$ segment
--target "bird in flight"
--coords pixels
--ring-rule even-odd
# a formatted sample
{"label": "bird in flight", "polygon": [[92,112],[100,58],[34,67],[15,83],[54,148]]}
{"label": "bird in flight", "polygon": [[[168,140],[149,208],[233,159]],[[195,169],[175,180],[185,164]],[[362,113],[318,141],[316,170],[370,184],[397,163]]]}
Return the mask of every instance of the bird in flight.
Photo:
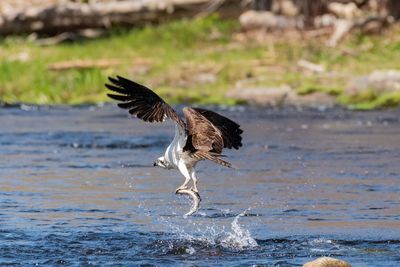
{"label": "bird in flight", "polygon": [[[232,164],[223,159],[222,152],[224,148],[233,149],[239,149],[242,145],[242,139],[241,135],[243,132],[238,124],[223,116],[207,109],[191,107],[183,107],[183,113],[187,122],[184,122],[174,109],[149,88],[135,82],[119,76],[115,78],[108,77],[111,84],[104,84],[112,93],[106,94],[111,98],[120,102],[118,106],[123,109],[127,109],[130,114],[146,122],[164,122],[167,118],[175,122],[175,135],[172,142],[167,148],[163,156],[159,157],[154,163],[154,166],[158,166],[166,169],[178,169],[185,178],[184,183],[176,189],[176,193],[191,191],[198,196],[198,203],[200,199],[197,186],[197,179],[195,167],[198,162],[204,160],[209,160],[220,165],[231,168]],[[192,185],[189,187],[190,181]]]}

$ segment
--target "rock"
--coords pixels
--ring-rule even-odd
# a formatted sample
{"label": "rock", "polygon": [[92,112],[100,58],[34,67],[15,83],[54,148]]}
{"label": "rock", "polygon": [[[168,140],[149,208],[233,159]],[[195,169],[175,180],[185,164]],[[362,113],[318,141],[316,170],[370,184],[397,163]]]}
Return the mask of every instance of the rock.
{"label": "rock", "polygon": [[266,88],[256,88],[236,89],[227,93],[227,97],[234,98],[234,99],[244,101],[250,104],[262,106],[286,106],[309,107],[331,107],[335,105],[335,98],[325,93],[319,92],[314,93],[306,95],[299,95],[288,86],[284,85],[280,87]]}
{"label": "rock", "polygon": [[334,15],[330,14],[323,14],[323,15],[315,17],[314,21],[314,25],[316,28],[327,27],[331,27],[335,25],[337,19]]}
{"label": "rock", "polygon": [[371,73],[370,75],[357,77],[350,80],[346,87],[346,93],[351,96],[359,95],[364,92],[372,90],[374,92],[378,94],[383,92],[390,93],[396,92],[400,92],[400,71],[396,70],[378,70]]}
{"label": "rock", "polygon": [[240,88],[236,89],[227,93],[227,97],[230,97],[239,100],[244,101],[248,103],[263,106],[278,106],[282,105],[287,95],[293,91],[289,86],[285,85],[284,86],[271,88],[244,88],[246,89]]}
{"label": "rock", "polygon": [[281,15],[292,17],[297,16],[299,12],[298,9],[294,3],[290,0],[283,0],[279,1],[274,1],[272,9],[276,13],[283,14]]}
{"label": "rock", "polygon": [[199,84],[212,84],[216,82],[217,80],[217,76],[213,73],[199,73],[193,77],[193,81]]}
{"label": "rock", "polygon": [[361,11],[357,6],[356,4],[352,2],[348,3],[345,4],[336,2],[333,2],[328,5],[328,10],[339,17],[340,18],[346,19],[350,20],[361,15]]}
{"label": "rock", "polygon": [[297,62],[297,65],[299,68],[307,70],[313,73],[321,73],[325,72],[325,66],[321,64],[317,64],[303,59]]}
{"label": "rock", "polygon": [[342,260],[337,259],[329,257],[321,257],[313,261],[305,263],[303,266],[304,267],[350,267],[352,266],[348,263]]}
{"label": "rock", "polygon": [[294,92],[290,92],[286,97],[284,101],[284,105],[293,106],[303,107],[324,108],[329,108],[333,107],[336,103],[336,98],[328,94],[321,92],[317,92],[305,95],[300,95]]}

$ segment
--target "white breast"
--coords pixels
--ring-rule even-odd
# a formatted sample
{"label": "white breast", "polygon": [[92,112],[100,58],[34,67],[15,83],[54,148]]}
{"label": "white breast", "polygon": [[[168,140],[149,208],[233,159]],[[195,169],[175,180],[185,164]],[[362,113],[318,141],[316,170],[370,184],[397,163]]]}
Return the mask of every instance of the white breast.
{"label": "white breast", "polygon": [[176,124],[175,127],[175,135],[173,140],[171,144],[166,149],[164,157],[171,167],[172,168],[178,168],[178,164],[179,160],[182,156],[183,152],[183,148],[185,144],[186,140],[186,135],[182,129]]}

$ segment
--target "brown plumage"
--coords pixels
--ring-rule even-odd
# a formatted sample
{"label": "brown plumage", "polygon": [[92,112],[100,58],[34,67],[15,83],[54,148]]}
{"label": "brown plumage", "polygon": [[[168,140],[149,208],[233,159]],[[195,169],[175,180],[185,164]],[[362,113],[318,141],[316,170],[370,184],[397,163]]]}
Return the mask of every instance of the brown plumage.
{"label": "brown plumage", "polygon": [[243,132],[238,124],[223,116],[212,111],[200,108],[184,107],[183,112],[186,119],[186,123],[182,120],[172,107],[163,101],[160,97],[147,87],[119,76],[116,78],[108,78],[112,84],[107,84],[104,86],[116,93],[106,94],[111,98],[119,101],[118,106],[124,109],[128,109],[129,113],[147,122],[161,122],[169,118],[178,124],[181,129],[185,131],[187,137],[183,148],[183,152],[187,152],[190,157],[199,160],[210,160],[221,165],[228,167],[233,167],[230,163],[221,159],[223,148],[233,149],[231,148],[239,149],[242,145],[241,141],[242,139],[241,135]]}
{"label": "brown plumage", "polygon": [[222,133],[216,126],[199,112],[195,109],[190,107],[185,107],[183,111],[186,118],[186,125],[189,139],[188,137],[185,147],[182,149],[185,151],[190,151],[192,157],[199,159],[206,159],[210,160],[227,167],[231,167],[231,163],[221,160],[220,158],[224,144]]}
{"label": "brown plumage", "polygon": [[219,129],[223,138],[224,148],[232,148],[239,149],[242,145],[241,141],[242,139],[241,135],[243,132],[238,124],[227,118],[215,112],[200,108],[192,108],[199,113],[212,123],[215,127]]}

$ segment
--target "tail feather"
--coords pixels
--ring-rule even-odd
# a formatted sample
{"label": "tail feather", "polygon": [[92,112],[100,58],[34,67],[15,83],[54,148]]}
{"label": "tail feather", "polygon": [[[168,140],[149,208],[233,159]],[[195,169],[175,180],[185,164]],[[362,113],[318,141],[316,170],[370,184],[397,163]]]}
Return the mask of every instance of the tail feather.
{"label": "tail feather", "polygon": [[209,160],[226,167],[230,168],[234,168],[231,163],[228,162],[218,157],[220,155],[215,153],[210,153],[198,151],[192,154],[192,156],[196,158],[201,159]]}

